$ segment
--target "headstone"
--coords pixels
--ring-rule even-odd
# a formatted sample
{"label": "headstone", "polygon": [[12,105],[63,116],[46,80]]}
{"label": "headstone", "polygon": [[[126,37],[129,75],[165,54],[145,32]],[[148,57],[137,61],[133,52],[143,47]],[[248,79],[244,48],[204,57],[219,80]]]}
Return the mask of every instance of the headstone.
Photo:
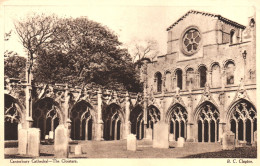
{"label": "headstone", "polygon": [[75,148],[75,155],[81,155],[82,153],[82,146],[80,145],[76,145]]}
{"label": "headstone", "polygon": [[132,151],[136,151],[137,147],[137,142],[136,135],[132,134],[129,134],[127,137],[127,150]]}
{"label": "headstone", "polygon": [[153,135],[153,132],[151,128],[147,128],[146,131],[146,137],[148,140],[152,140],[153,138],[152,133]]}
{"label": "headstone", "polygon": [[168,131],[168,124],[167,124],[163,122],[160,121],[155,124],[154,125],[153,145],[153,148],[169,148],[169,144]]}
{"label": "headstone", "polygon": [[54,132],[53,131],[49,131],[49,139],[54,139]]}
{"label": "headstone", "polygon": [[28,154],[27,153],[27,142],[28,144],[27,139],[27,135],[28,137],[27,133],[27,129],[21,129],[19,130],[18,131],[18,153],[22,155]]}
{"label": "headstone", "polygon": [[170,134],[169,135],[169,141],[174,141],[174,136],[176,136],[172,133]]}
{"label": "headstone", "polygon": [[28,155],[35,157],[41,156],[40,155],[40,129],[36,128],[29,128],[28,131]]}
{"label": "headstone", "polygon": [[45,135],[45,140],[48,140],[49,139],[49,135]]}
{"label": "headstone", "polygon": [[184,147],[184,145],[185,141],[183,137],[179,137],[177,141],[177,147]]}
{"label": "headstone", "polygon": [[55,130],[54,148],[54,151],[55,157],[60,158],[67,158],[68,156],[68,141],[69,143],[68,131],[66,127],[62,124],[58,126]]}
{"label": "headstone", "polygon": [[226,131],[223,135],[222,149],[225,150],[234,150],[235,148],[235,136],[233,132],[231,131]]}

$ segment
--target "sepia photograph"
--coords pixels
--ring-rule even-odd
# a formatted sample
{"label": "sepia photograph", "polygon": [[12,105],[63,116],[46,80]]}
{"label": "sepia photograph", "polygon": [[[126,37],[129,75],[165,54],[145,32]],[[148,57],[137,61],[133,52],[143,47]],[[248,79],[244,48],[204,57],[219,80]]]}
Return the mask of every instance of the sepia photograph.
{"label": "sepia photograph", "polygon": [[[4,75],[2,82],[2,108],[4,112],[1,117],[2,136],[1,140],[3,160],[7,165],[42,164],[82,164],[90,159],[129,159],[129,166],[133,159],[170,159],[166,165],[173,164],[176,158],[180,162],[191,162],[200,159],[212,159],[224,164],[258,165],[257,146],[257,60],[256,56],[257,24],[256,14],[259,8],[248,1],[237,6],[216,4],[216,6],[202,3],[190,5],[166,2],[156,3],[138,3],[108,2],[64,3],[26,3],[7,1],[1,4],[2,38],[4,61],[2,68]],[[209,160],[202,160],[210,164]]]}

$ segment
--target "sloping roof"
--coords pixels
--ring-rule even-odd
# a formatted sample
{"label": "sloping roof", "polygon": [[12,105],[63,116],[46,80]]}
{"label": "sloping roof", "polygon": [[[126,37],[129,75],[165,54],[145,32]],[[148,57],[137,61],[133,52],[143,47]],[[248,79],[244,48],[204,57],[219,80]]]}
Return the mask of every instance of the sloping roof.
{"label": "sloping roof", "polygon": [[193,10],[191,10],[189,11],[180,18],[169,27],[165,30],[169,31],[171,29],[186,17],[191,13],[194,14],[201,14],[207,16],[213,17],[217,17],[220,20],[228,24],[230,24],[239,28],[243,29],[247,28],[245,26],[233,21],[223,17],[221,15],[213,14],[206,12],[197,11]]}

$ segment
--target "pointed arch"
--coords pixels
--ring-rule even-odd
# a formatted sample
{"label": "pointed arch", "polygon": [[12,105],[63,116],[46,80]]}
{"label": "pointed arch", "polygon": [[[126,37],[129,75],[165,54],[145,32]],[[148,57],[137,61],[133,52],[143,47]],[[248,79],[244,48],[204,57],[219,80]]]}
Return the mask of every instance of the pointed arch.
{"label": "pointed arch", "polygon": [[133,134],[136,134],[137,139],[143,139],[144,135],[143,131],[144,129],[144,123],[142,123],[143,121],[143,109],[141,105],[139,104],[135,106],[130,113],[131,130],[132,135]]}
{"label": "pointed arch", "polygon": [[46,98],[43,98],[34,103],[32,111],[33,125],[35,127],[40,128],[41,132],[41,139],[45,139],[45,135],[47,135],[51,134],[52,138],[55,129],[60,123],[64,123],[64,113],[62,112],[60,107],[58,103],[53,99],[49,97],[44,97]]}
{"label": "pointed arch", "polygon": [[73,106],[69,114],[70,115],[71,123],[71,130],[70,135],[71,139],[76,140],[92,140],[94,135],[94,124],[96,121],[95,116],[95,112],[92,105],[87,101],[83,100],[82,100],[73,105]]}

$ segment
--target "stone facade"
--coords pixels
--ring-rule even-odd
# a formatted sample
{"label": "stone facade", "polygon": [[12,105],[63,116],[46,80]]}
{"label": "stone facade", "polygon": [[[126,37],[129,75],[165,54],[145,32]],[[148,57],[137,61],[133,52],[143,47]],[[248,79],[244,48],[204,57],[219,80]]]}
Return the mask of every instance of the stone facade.
{"label": "stone facade", "polygon": [[137,139],[152,139],[154,124],[161,121],[167,124],[170,140],[177,141],[179,137],[183,137],[186,141],[207,142],[215,142],[220,141],[224,132],[229,130],[233,132],[237,140],[244,141],[251,143],[255,142],[253,134],[256,130],[256,54],[255,50],[256,40],[255,17],[249,17],[247,26],[242,25],[218,15],[195,11],[190,11],[168,28],[167,54],[158,57],[156,62],[144,58],[141,70],[141,79],[144,84],[144,90],[142,94],[135,94],[120,90],[115,91],[104,89],[93,84],[80,87],[71,87],[67,85],[33,85],[31,90],[32,96],[27,100],[32,101],[32,112],[26,113],[25,90],[26,84],[17,80],[5,79],[5,140],[17,139],[18,132],[9,133],[9,130],[16,131],[18,127],[27,128],[26,121],[32,120],[32,127],[41,129],[41,139],[47,138],[46,135],[53,133],[59,124],[64,124],[69,131],[68,135],[73,140],[112,140],[125,139],[131,133],[136,135]]}
{"label": "stone facade", "polygon": [[[256,62],[255,46],[256,40],[255,17],[249,17],[248,22],[249,26],[244,26],[221,16],[197,11],[189,11],[182,17],[167,29],[168,35],[167,46],[168,44],[167,54],[162,56],[157,57],[157,61],[150,62],[144,59],[143,74],[143,80],[145,85],[144,96],[147,96],[148,107],[157,107],[161,116],[161,120],[166,121],[169,125],[169,134],[173,134],[176,141],[180,136],[185,138],[187,141],[210,142],[216,142],[220,140],[224,131],[230,130],[236,134],[236,139],[253,143],[253,134],[256,129]],[[150,124],[149,120],[144,123]]]}

